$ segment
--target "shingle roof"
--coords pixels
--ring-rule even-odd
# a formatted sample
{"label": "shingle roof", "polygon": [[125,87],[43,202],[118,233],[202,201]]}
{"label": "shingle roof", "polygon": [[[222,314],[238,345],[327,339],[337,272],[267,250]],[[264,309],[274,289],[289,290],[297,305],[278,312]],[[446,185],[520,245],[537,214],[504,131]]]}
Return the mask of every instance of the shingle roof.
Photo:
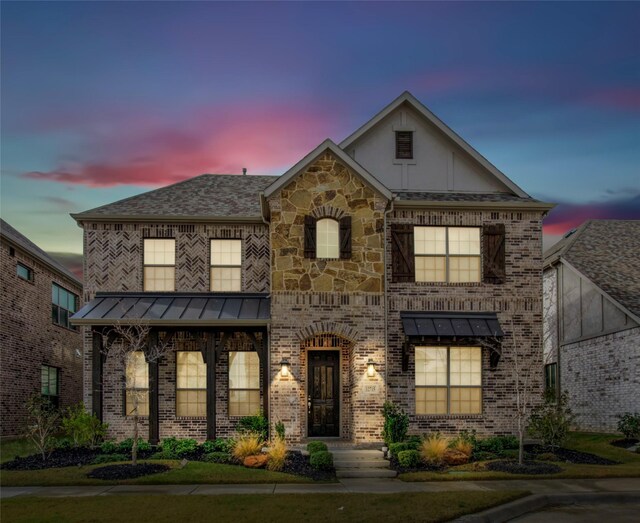
{"label": "shingle roof", "polygon": [[78,221],[89,217],[132,216],[199,217],[260,217],[261,213],[259,193],[276,180],[278,176],[234,175],[222,175],[204,174],[178,183],[147,192],[73,215]]}
{"label": "shingle roof", "polygon": [[634,314],[640,317],[640,220],[589,220],[583,224],[572,234],[567,236],[545,252],[545,265],[552,263],[560,258],[564,259],[611,297]]}
{"label": "shingle roof", "polygon": [[492,193],[488,194],[472,193],[449,193],[427,192],[397,192],[396,195],[398,200],[413,201],[449,201],[472,202],[535,202],[539,201],[529,197],[521,197],[517,195],[509,193]]}
{"label": "shingle roof", "polygon": [[54,270],[74,281],[78,286],[82,287],[82,284],[74,274],[39,247],[10,225],[5,221],[0,218],[0,235],[6,238],[17,246],[30,254]]}

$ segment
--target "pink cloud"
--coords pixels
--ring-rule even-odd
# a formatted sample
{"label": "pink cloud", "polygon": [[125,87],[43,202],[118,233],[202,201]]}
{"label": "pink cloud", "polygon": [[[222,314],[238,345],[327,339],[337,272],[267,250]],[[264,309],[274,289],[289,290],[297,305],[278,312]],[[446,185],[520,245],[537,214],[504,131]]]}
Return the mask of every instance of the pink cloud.
{"label": "pink cloud", "polygon": [[173,183],[204,173],[239,173],[244,166],[256,174],[274,173],[295,162],[330,134],[339,118],[328,111],[291,106],[262,106],[258,104],[244,104],[240,106],[228,106],[221,108],[206,108],[190,115],[172,128],[135,120],[129,125],[114,126],[110,131],[97,133],[88,142],[83,153],[86,159],[62,163],[56,168],[49,171],[35,171],[22,174],[27,178],[96,187],[104,187],[120,185],[157,186]]}
{"label": "pink cloud", "polygon": [[584,97],[584,101],[589,104],[601,106],[605,106],[619,109],[640,110],[640,88],[632,87],[615,87],[596,91]]}

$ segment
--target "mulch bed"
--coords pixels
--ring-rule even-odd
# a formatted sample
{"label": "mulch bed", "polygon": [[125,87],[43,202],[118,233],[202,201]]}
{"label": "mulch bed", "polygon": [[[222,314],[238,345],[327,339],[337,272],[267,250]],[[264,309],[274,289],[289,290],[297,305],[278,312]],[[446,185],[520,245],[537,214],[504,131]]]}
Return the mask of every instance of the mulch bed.
{"label": "mulch bed", "polygon": [[309,456],[305,456],[299,451],[289,451],[287,454],[282,472],[301,476],[308,477],[316,481],[330,480],[335,479],[335,470],[331,471],[323,471],[312,468],[309,462]]}
{"label": "mulch bed", "polygon": [[540,445],[525,445],[525,450],[530,454],[534,456],[539,454],[551,452],[558,457],[560,461],[575,464],[606,465],[611,465],[618,464],[618,462],[592,454],[578,451],[561,448],[558,448],[551,450]]}
{"label": "mulch bed", "polygon": [[97,468],[88,473],[87,477],[94,479],[107,480],[123,480],[136,478],[168,471],[171,468],[166,465],[146,463],[134,465],[129,464],[109,465]]}
{"label": "mulch bed", "polygon": [[614,446],[626,449],[635,445],[639,443],[640,441],[640,440],[636,439],[620,439],[612,441],[609,443]]}
{"label": "mulch bed", "polygon": [[551,474],[557,473],[562,471],[561,467],[551,463],[531,461],[524,461],[521,466],[517,461],[509,460],[500,460],[489,462],[485,465],[487,470],[504,472],[514,474],[526,474],[530,475]]}
{"label": "mulch bed", "polygon": [[75,449],[57,449],[51,452],[47,459],[43,461],[40,453],[25,457],[17,457],[13,460],[2,464],[1,468],[7,470],[39,470],[51,468],[74,466],[89,465],[100,452],[96,449],[80,448]]}

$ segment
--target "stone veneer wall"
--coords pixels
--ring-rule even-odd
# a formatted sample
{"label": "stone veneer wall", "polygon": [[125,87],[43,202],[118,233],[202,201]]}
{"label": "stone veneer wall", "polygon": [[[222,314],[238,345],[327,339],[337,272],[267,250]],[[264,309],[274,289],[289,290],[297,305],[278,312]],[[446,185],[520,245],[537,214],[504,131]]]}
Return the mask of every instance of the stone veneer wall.
{"label": "stone veneer wall", "polygon": [[634,328],[561,346],[560,369],[560,383],[562,390],[568,392],[568,402],[576,417],[576,425],[580,430],[593,431],[616,432],[617,416],[629,412],[640,412],[640,327]]}
{"label": "stone veneer wall", "polygon": [[[23,433],[26,420],[25,403],[30,396],[41,392],[41,364],[60,368],[59,377],[60,406],[64,407],[80,402],[82,398],[82,360],[79,354],[82,349],[82,337],[80,332],[53,324],[51,315],[52,282],[76,294],[82,299],[82,289],[76,282],[52,270],[36,258],[16,247],[14,256],[10,256],[10,244],[2,239],[0,246],[1,285],[0,290],[0,406],[0,436],[16,436]],[[30,282],[17,277],[16,268],[18,261],[34,271],[34,281]]]}
{"label": "stone veneer wall", "polygon": [[[271,213],[272,279],[271,332],[270,336],[272,385],[270,401],[271,421],[284,421],[288,439],[303,440],[307,435],[307,364],[306,349],[302,349],[303,340],[318,334],[339,334],[351,342],[348,348],[342,349],[341,370],[341,437],[358,441],[380,441],[382,427],[381,408],[385,398],[384,377],[384,311],[382,305],[383,277],[383,215],[387,201],[329,153],[324,153],[307,169],[269,199]],[[346,215],[352,216],[352,257],[347,260],[318,260],[304,258],[304,215],[339,218]],[[373,378],[366,377],[366,363],[370,357],[377,363],[378,374]],[[287,379],[280,376],[280,360],[289,359],[291,374]]]}
{"label": "stone veneer wall", "polygon": [[[498,285],[479,283],[447,284],[411,283],[391,283],[391,237],[387,230],[388,308],[389,341],[388,356],[389,377],[388,386],[390,399],[401,404],[410,416],[410,432],[415,433],[434,432],[453,433],[463,429],[476,429],[479,434],[514,434],[514,380],[511,373],[514,343],[524,346],[525,366],[541,369],[534,376],[534,402],[540,401],[543,386],[542,363],[542,213],[479,211],[397,210],[388,217],[388,224],[401,223],[419,225],[458,226],[479,226],[495,223],[504,223],[506,231],[506,283]],[[411,351],[408,371],[402,372],[402,346],[404,335],[400,317],[400,311],[454,311],[497,312],[500,323],[506,335],[503,344],[503,354],[496,370],[490,370],[488,348],[483,351],[483,413],[479,415],[449,416],[415,415],[415,352]]]}

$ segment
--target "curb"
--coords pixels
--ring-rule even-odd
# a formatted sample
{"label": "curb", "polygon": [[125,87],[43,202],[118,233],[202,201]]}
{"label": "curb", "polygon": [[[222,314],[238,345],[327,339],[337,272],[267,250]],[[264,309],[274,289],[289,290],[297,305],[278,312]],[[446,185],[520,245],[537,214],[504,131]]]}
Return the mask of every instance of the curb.
{"label": "curb", "polygon": [[586,492],[582,493],[554,494],[539,494],[531,495],[479,513],[463,516],[453,521],[457,523],[501,523],[506,522],[531,512],[537,511],[550,506],[569,505],[575,504],[636,503],[640,502],[640,492]]}

